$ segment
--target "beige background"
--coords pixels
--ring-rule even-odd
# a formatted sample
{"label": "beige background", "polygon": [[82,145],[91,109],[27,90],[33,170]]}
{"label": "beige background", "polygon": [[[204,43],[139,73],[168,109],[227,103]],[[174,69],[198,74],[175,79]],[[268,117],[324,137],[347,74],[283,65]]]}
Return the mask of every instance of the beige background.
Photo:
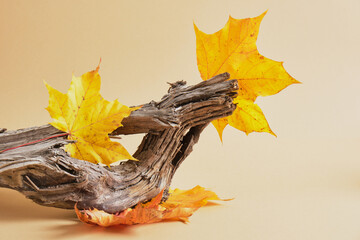
{"label": "beige background", "polygon": [[[194,22],[205,32],[212,33],[224,26],[229,14],[236,18],[254,17],[269,9],[261,26],[258,44],[259,52],[272,59],[285,62],[285,69],[304,84],[291,86],[277,95],[257,100],[278,138],[266,134],[252,134],[248,136],[229,127],[224,131],[224,145],[220,142],[212,125],[206,130],[191,156],[186,160],[174,178],[173,187],[188,189],[198,184],[215,191],[224,198],[236,197],[233,201],[199,210],[187,225],[178,222],[104,229],[79,223],[73,212],[38,206],[12,190],[0,189],[0,239],[185,239],[308,240],[351,240],[360,239],[360,159],[359,155],[360,133],[359,57],[360,43],[360,0],[319,0],[287,1],[283,0],[161,1],[30,1],[0,0],[0,126],[15,129],[44,124],[51,121],[46,110],[48,96],[43,80],[61,91],[67,91],[72,73],[79,75],[95,68],[101,56],[102,95],[109,100],[117,98],[124,104],[133,105],[159,99],[168,87],[166,83],[184,79],[191,84],[201,81],[196,64]],[[124,145],[133,151],[139,141],[139,137],[124,139]]]}

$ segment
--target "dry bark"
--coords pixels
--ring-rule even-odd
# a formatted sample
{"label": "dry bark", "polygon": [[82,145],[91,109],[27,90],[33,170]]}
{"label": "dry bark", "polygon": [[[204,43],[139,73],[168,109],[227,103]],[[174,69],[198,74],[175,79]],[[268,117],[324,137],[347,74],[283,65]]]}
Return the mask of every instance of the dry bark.
{"label": "dry bark", "polygon": [[[152,198],[165,188],[164,199],[172,178],[178,167],[191,152],[204,128],[213,120],[231,115],[235,108],[232,101],[238,88],[237,80],[228,80],[229,74],[225,73],[193,86],[188,86],[182,81],[172,84],[167,94],[158,102],[153,101],[136,110],[127,118],[122,121],[124,126],[114,131],[111,135],[146,133],[134,156],[140,161],[127,161],[110,168],[69,157],[61,147],[70,142],[63,136],[50,139],[0,153],[0,187],[9,188],[19,191],[35,202],[42,205],[61,208],[73,208],[76,202],[79,209],[97,208],[110,213],[116,213]],[[11,131],[0,128],[0,151],[27,143],[36,140],[51,137],[63,133],[49,125]]]}

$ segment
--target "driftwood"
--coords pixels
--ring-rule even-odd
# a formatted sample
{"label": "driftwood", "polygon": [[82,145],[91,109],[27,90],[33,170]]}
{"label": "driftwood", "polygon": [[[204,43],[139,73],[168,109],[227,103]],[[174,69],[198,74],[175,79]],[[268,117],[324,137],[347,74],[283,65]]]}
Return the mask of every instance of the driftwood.
{"label": "driftwood", "polygon": [[[76,203],[79,209],[97,208],[110,213],[115,213],[155,197],[161,190],[165,189],[163,197],[165,200],[172,177],[179,166],[190,153],[197,142],[202,131],[212,120],[231,115],[235,108],[232,101],[236,94],[238,87],[236,80],[228,80],[229,74],[225,73],[193,86],[188,86],[182,81],[172,84],[167,94],[158,102],[152,101],[141,108],[131,113],[129,117],[123,120],[123,126],[114,131],[112,135],[147,133],[133,156],[140,161],[126,161],[110,168],[94,164],[69,157],[62,147],[69,142],[65,136],[50,139],[0,153],[0,187],[9,188],[16,190],[35,202],[42,205],[61,208],[73,208]],[[63,133],[49,125],[11,131],[0,128],[0,151],[41,139],[57,135]]]}

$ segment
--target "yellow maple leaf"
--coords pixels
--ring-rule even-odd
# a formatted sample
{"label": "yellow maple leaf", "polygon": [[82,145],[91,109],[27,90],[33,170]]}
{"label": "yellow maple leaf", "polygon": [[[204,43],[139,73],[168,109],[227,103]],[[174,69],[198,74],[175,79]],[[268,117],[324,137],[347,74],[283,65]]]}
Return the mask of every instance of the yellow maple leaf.
{"label": "yellow maple leaf", "polygon": [[241,99],[235,98],[234,103],[238,105],[231,117],[228,117],[228,124],[248,134],[254,131],[259,132],[267,132],[276,136],[270,128],[259,106],[250,100],[245,99]]}
{"label": "yellow maple leaf", "polygon": [[170,195],[167,201],[160,203],[163,195],[163,191],[161,192],[149,202],[144,204],[142,203],[137,204],[134,208],[129,208],[117,214],[110,214],[100,210],[95,209],[89,210],[79,210],[75,205],[75,210],[78,217],[81,221],[88,223],[106,227],[120,224],[127,225],[153,223],[163,221],[177,221],[188,222],[188,218],[197,210],[207,204],[209,200],[221,200],[214,192],[207,190],[199,186],[197,186],[189,190],[178,190],[180,189],[170,190]]}
{"label": "yellow maple leaf", "polygon": [[49,105],[46,109],[54,120],[51,124],[54,127],[69,134],[68,139],[76,142],[67,145],[66,149],[72,157],[94,163],[102,163],[108,165],[119,160],[126,159],[130,159],[135,160],[120,143],[111,141],[108,134],[123,125],[121,123],[122,119],[128,116],[134,109],[128,107],[119,103],[117,100],[110,102],[101,97],[100,92],[101,79],[98,72],[99,66],[97,69],[84,74],[80,77],[73,76],[71,84],[67,94],[62,93],[45,83],[49,93]]}
{"label": "yellow maple leaf", "polygon": [[[239,106],[233,115],[226,118],[212,121],[217,130],[221,139],[223,130],[228,124],[247,133],[255,131],[259,132],[263,131],[268,132],[273,134],[260,108],[256,105],[250,106],[250,102],[246,102],[241,100],[248,100],[254,102],[257,96],[266,96],[276,94],[291,84],[299,82],[289,75],[283,67],[282,62],[274,61],[263,56],[257,50],[256,42],[261,21],[266,13],[266,12],[255,18],[239,19],[235,19],[230,16],[228,21],[222,29],[212,34],[207,34],[201,31],[194,25],[196,36],[196,41],[197,63],[202,79],[206,80],[218,74],[225,72],[229,72],[232,79],[237,79],[239,85],[238,96],[235,102]],[[248,113],[252,116],[257,116],[258,121],[253,121],[252,117],[243,118],[245,115],[243,109],[246,108]]]}

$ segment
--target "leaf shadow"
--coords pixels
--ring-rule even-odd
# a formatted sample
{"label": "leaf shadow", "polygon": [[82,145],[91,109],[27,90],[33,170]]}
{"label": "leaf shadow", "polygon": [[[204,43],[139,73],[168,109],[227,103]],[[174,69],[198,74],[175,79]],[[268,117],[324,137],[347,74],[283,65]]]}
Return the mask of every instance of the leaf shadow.
{"label": "leaf shadow", "polygon": [[134,226],[130,226],[120,225],[108,227],[102,227],[94,225],[83,223],[77,220],[70,224],[65,224],[54,227],[47,229],[52,232],[51,239],[67,239],[79,236],[85,236],[83,235],[92,236],[99,235],[99,236],[120,234],[130,236],[136,233],[132,230],[140,225]]}
{"label": "leaf shadow", "polygon": [[147,225],[163,225],[177,223],[186,224],[179,221],[174,221],[172,220],[146,224],[126,225],[118,225],[107,227],[103,227],[96,225],[88,224],[81,222],[78,220],[74,221],[72,224],[68,224],[58,225],[55,227],[50,227],[48,230],[53,234],[51,239],[67,239],[76,237],[81,236],[91,236],[93,237],[97,235],[100,237],[104,237],[105,235],[132,236],[136,236],[139,229]]}

